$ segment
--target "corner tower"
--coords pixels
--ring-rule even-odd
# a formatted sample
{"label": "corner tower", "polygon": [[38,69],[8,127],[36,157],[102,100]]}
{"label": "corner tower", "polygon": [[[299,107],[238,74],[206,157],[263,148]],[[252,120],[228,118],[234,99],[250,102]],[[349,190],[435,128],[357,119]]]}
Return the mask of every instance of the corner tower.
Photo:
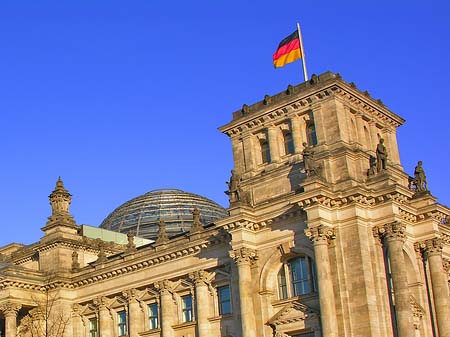
{"label": "corner tower", "polygon": [[[263,100],[234,112],[232,121],[219,129],[230,137],[233,149],[234,167],[229,185],[230,217],[219,222],[231,236],[231,256],[236,262],[243,337],[287,335],[338,337],[345,336],[431,336],[433,330],[439,330],[439,335],[450,336],[450,325],[445,317],[450,315],[449,293],[445,281],[449,277],[442,267],[450,258],[450,209],[438,203],[428,190],[421,164],[414,179],[402,170],[398,148],[396,130],[404,121],[366,91],[362,92],[352,83],[347,83],[337,74],[327,72],[273,96],[266,95]],[[431,278],[434,269],[438,275]]]}
{"label": "corner tower", "polygon": [[266,95],[262,101],[249,106],[245,105],[239,110],[233,113],[233,121],[219,129],[230,137],[232,144],[235,171],[241,181],[242,191],[254,206],[295,191],[306,174],[302,156],[306,144],[314,147],[314,160],[318,170],[323,179],[337,188],[347,188],[366,181],[371,158],[377,157],[375,151],[380,139],[384,139],[388,154],[389,170],[398,178],[404,180],[397,144],[396,128],[404,122],[402,118],[388,110],[381,101],[371,98],[368,92],[360,92],[354,84],[345,82],[340,75],[328,72],[318,76],[313,75],[311,80],[296,86],[289,85],[287,90],[273,96]]}

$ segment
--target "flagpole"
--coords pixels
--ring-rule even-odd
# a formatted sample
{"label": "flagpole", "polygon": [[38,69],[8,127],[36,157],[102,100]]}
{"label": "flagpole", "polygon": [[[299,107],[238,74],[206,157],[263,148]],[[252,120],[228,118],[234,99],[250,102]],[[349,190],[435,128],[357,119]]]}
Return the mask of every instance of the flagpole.
{"label": "flagpole", "polygon": [[308,78],[306,66],[305,56],[303,44],[301,31],[299,22],[298,24],[297,22],[297,28],[299,37],[300,47],[301,56],[302,62],[303,71],[304,79],[305,82],[308,81]]}

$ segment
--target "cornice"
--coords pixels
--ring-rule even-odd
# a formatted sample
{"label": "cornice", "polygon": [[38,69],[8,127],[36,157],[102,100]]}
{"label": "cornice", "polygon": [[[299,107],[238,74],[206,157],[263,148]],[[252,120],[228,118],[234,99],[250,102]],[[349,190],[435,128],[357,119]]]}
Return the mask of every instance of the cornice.
{"label": "cornice", "polygon": [[343,196],[339,196],[335,197],[331,196],[333,193],[320,192],[309,196],[305,196],[304,198],[297,201],[298,205],[302,208],[318,205],[331,209],[335,209],[347,206],[353,204],[366,207],[370,207],[385,203],[386,202],[393,201],[400,204],[406,203],[409,197],[399,192],[390,192],[378,195],[371,195],[371,191],[366,194],[359,192]]}
{"label": "cornice", "polygon": [[332,97],[337,97],[343,101],[356,112],[361,113],[369,120],[375,120],[379,123],[390,125],[395,128],[404,123],[403,119],[387,109],[381,101],[373,99],[367,91],[363,92],[359,91],[354,84],[345,82],[339,75],[328,72],[316,77],[319,80],[313,80],[306,82],[294,87],[291,92],[287,91],[279,93],[271,97],[271,99],[258,102],[250,106],[246,106],[232,114],[234,117],[233,121],[218,129],[231,137],[244,133],[251,130],[257,129],[284,118],[304,115],[308,113],[314,105],[319,103]]}
{"label": "cornice", "polygon": [[81,270],[78,277],[72,283],[74,288],[85,286],[101,280],[112,279],[133,272],[189,256],[192,256],[211,245],[222,243],[226,238],[219,231],[215,229],[215,235],[209,235],[195,234],[202,236],[196,240],[190,241],[188,237],[173,241],[171,240],[167,243],[159,246],[155,251],[153,246],[150,252],[147,250],[142,250],[140,255],[136,254],[134,261],[127,261],[125,266],[123,262],[118,265],[112,265],[106,264],[102,267],[94,271],[86,267]]}

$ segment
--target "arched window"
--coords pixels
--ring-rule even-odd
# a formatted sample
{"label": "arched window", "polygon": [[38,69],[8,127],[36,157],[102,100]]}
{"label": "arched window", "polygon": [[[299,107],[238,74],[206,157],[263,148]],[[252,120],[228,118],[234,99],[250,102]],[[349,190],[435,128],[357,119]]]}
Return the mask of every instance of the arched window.
{"label": "arched window", "polygon": [[268,163],[271,161],[269,143],[266,141],[268,140],[262,140],[260,141],[261,153],[262,163]]}
{"label": "arched window", "polygon": [[292,133],[288,131],[284,131],[286,132],[283,132],[284,143],[284,147],[285,153],[286,155],[290,154],[294,154],[294,145],[293,140]]}
{"label": "arched window", "polygon": [[279,298],[284,299],[296,296],[299,296],[311,293],[316,292],[315,277],[314,267],[311,258],[304,256],[300,256],[289,260],[285,263],[283,265],[278,274],[278,280]]}

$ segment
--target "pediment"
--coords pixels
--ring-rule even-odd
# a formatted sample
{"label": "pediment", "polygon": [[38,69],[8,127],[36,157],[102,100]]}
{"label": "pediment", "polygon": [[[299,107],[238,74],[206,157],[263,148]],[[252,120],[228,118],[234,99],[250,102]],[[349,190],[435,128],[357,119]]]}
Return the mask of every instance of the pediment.
{"label": "pediment", "polygon": [[308,316],[308,314],[313,312],[309,307],[301,303],[295,302],[291,302],[286,305],[279,310],[273,317],[268,320],[268,325],[278,325],[287,324],[300,321],[304,321]]}

